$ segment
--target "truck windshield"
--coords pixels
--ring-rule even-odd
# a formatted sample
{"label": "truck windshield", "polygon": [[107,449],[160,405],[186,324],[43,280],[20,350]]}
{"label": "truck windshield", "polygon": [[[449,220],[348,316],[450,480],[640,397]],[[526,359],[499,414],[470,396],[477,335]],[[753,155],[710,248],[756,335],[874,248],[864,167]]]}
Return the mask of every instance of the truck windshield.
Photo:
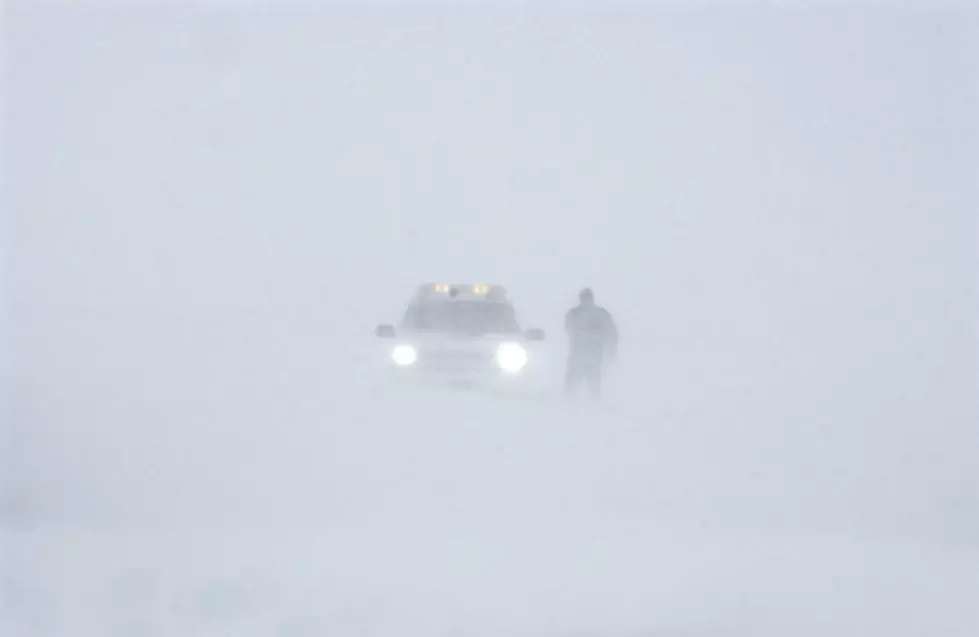
{"label": "truck windshield", "polygon": [[490,334],[514,334],[520,331],[512,306],[504,303],[495,303],[483,301],[455,301],[438,301],[414,304],[408,308],[404,321],[405,327],[412,330],[433,331],[475,335]]}

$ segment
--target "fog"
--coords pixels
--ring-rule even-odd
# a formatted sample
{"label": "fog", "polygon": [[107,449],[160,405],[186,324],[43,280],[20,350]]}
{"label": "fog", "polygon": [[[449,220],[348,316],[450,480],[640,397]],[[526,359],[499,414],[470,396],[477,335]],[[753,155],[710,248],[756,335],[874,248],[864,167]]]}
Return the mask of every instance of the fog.
{"label": "fog", "polygon": [[[972,9],[630,4],[605,7],[208,3],[77,6],[19,2],[3,16],[1,342],[5,374],[0,512],[5,547],[0,580],[0,627],[6,635],[945,635],[979,634],[979,55],[979,13]],[[382,385],[376,324],[396,322],[420,282],[495,282],[508,288],[523,326],[545,328],[554,394],[534,403],[467,392],[399,392]],[[565,313],[585,285],[613,313],[621,331],[620,359],[608,371],[602,405],[560,399]]]}

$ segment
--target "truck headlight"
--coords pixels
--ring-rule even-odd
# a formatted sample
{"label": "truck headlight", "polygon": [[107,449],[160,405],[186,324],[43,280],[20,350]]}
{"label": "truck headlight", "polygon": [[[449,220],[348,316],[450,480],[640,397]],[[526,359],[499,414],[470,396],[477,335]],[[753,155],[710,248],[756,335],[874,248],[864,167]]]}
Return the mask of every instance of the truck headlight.
{"label": "truck headlight", "polygon": [[521,345],[517,343],[503,343],[497,348],[496,357],[496,361],[500,368],[506,372],[515,373],[519,372],[528,363],[528,354],[526,349]]}
{"label": "truck headlight", "polygon": [[391,353],[392,360],[399,366],[409,366],[415,363],[419,357],[416,348],[411,345],[399,345],[394,347]]}

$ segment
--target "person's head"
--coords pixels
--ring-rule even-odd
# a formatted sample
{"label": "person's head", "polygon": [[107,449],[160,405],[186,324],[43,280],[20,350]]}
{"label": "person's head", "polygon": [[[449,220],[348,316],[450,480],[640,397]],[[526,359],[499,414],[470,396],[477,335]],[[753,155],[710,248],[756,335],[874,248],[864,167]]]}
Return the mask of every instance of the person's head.
{"label": "person's head", "polygon": [[589,288],[583,288],[579,293],[579,300],[582,305],[594,305],[594,295],[593,291]]}

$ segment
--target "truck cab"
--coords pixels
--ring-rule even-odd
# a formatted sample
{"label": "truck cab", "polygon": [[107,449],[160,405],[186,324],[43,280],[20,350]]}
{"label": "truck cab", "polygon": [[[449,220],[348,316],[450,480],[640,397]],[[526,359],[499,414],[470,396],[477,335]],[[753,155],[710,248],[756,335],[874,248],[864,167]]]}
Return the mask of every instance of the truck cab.
{"label": "truck cab", "polygon": [[545,335],[541,329],[522,329],[506,290],[498,285],[430,283],[420,286],[412,298],[398,326],[384,324],[377,326],[376,335],[386,341],[387,365],[400,377],[419,382],[470,386],[493,385],[518,386],[540,375],[542,364],[542,346]]}

